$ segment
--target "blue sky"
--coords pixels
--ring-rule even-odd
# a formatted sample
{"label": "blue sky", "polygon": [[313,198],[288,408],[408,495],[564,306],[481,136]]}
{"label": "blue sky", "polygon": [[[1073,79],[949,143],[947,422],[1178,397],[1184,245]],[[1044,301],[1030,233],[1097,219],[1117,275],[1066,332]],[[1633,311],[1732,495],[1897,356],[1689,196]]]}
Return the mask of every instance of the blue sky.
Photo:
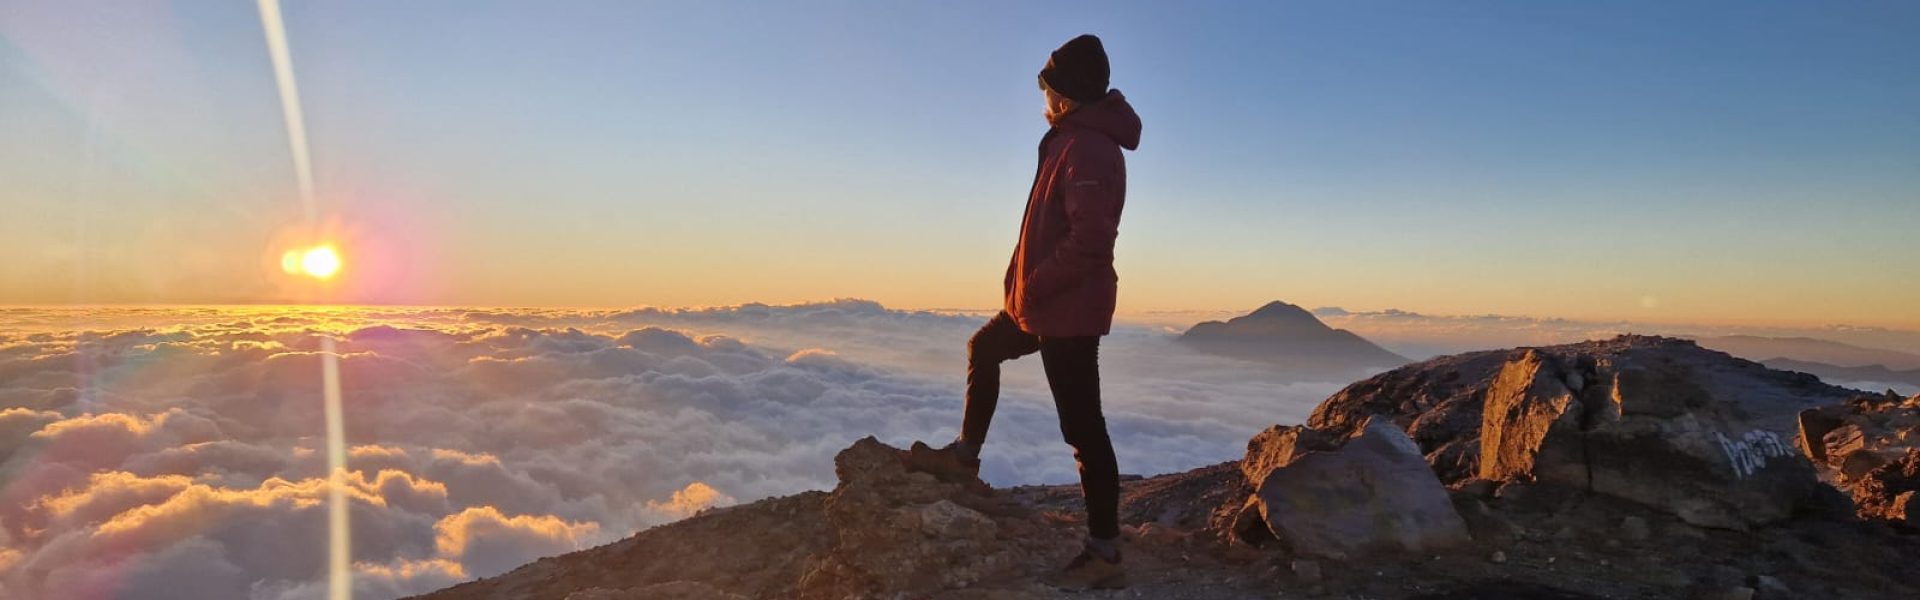
{"label": "blue sky", "polygon": [[[1141,150],[1129,156],[1130,194],[1119,247],[1123,311],[1253,307],[1275,297],[1309,305],[1641,319],[1846,323],[1920,327],[1904,299],[1920,293],[1920,265],[1910,239],[1920,220],[1920,11],[1914,3],[1123,3],[1093,8],[1077,3],[653,3],[288,2],[285,12],[324,205],[360,245],[347,247],[350,269],[383,274],[329,295],[335,301],[482,304],[713,304],[858,296],[906,307],[993,307],[1044,127],[1034,75],[1050,49],[1079,32],[1104,37],[1115,77],[1146,123]],[[14,256],[0,302],[242,302],[286,299],[288,286],[258,266],[299,212],[259,17],[251,3],[7,2],[0,9],[0,196],[16,219],[0,226],[0,250]]]}

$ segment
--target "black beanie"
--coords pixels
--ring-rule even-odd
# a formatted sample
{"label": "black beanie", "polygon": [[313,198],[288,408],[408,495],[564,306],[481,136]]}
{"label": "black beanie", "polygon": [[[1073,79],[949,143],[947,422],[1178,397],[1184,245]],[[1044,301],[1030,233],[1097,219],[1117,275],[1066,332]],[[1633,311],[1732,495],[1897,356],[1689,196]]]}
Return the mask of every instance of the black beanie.
{"label": "black beanie", "polygon": [[1109,62],[1100,39],[1093,35],[1087,34],[1073,38],[1052,53],[1039,75],[1045,85],[1057,93],[1081,104],[1091,104],[1099,101],[1107,95],[1110,75]]}

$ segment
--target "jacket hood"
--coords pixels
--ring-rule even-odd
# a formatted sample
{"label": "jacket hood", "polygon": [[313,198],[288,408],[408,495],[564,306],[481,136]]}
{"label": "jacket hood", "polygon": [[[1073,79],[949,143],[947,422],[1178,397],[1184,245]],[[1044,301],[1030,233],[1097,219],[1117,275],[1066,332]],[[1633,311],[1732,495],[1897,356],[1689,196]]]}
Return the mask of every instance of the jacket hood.
{"label": "jacket hood", "polygon": [[1127,150],[1137,150],[1142,128],[1141,121],[1118,89],[1107,92],[1107,96],[1098,102],[1080,108],[1061,118],[1059,127],[1087,129],[1102,133]]}

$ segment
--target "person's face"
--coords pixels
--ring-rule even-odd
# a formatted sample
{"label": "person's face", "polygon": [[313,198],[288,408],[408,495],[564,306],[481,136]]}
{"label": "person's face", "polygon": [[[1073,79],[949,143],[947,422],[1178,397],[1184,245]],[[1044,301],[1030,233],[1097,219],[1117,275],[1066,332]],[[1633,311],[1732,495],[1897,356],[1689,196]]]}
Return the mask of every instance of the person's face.
{"label": "person's face", "polygon": [[1045,102],[1045,109],[1043,113],[1050,122],[1056,120],[1071,109],[1071,103],[1063,96],[1046,87],[1042,86],[1043,101]]}

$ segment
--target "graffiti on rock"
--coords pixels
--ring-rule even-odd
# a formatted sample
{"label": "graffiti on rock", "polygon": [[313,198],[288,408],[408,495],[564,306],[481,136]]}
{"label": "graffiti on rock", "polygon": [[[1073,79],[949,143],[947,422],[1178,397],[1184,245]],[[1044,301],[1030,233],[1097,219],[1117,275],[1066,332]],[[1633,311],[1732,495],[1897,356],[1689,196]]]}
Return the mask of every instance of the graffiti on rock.
{"label": "graffiti on rock", "polygon": [[1733,440],[1716,431],[1715,436],[1727,456],[1736,475],[1741,478],[1745,478],[1765,467],[1770,459],[1791,456],[1793,451],[1773,432],[1761,430],[1752,430]]}

